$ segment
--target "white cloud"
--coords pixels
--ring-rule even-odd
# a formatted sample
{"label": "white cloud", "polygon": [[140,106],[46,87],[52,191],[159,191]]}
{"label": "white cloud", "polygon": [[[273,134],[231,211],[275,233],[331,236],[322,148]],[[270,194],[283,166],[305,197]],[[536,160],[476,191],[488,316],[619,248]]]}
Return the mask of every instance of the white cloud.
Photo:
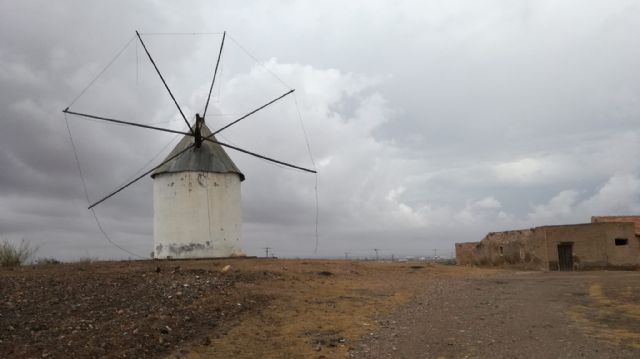
{"label": "white cloud", "polygon": [[640,211],[640,179],[637,174],[613,175],[603,184],[597,190],[594,194],[584,199],[580,199],[581,193],[575,190],[563,190],[544,204],[534,205],[528,216],[529,221],[538,225],[545,224],[556,224],[570,222],[588,222],[590,217],[596,215],[616,215],[635,214]]}
{"label": "white cloud", "polygon": [[493,197],[489,196],[482,199],[474,203],[474,207],[475,206],[482,209],[497,209],[501,207],[501,203]]}
{"label": "white cloud", "polygon": [[627,174],[623,175],[616,175],[610,178],[594,195],[582,202],[579,206],[584,212],[588,211],[594,215],[621,214],[634,214],[640,212],[640,178],[635,174]]}
{"label": "white cloud", "polygon": [[534,183],[540,180],[540,177],[545,176],[544,172],[545,166],[544,162],[538,159],[528,158],[500,164],[493,166],[497,179],[506,183],[525,184]]}
{"label": "white cloud", "polygon": [[551,199],[545,204],[534,205],[532,211],[529,215],[529,219],[532,223],[545,224],[557,224],[577,217],[574,208],[578,198],[579,193],[574,190],[563,190]]}

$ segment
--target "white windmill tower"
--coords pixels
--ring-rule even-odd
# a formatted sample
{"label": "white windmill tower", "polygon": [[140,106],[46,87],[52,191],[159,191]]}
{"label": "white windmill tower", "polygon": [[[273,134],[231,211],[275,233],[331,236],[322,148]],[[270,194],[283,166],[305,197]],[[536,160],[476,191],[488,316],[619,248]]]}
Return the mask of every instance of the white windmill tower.
{"label": "white windmill tower", "polygon": [[[219,144],[207,141],[201,143],[189,151],[156,169],[151,176],[154,180],[154,258],[195,258],[241,256],[242,222],[241,197],[240,183],[244,180],[244,176]],[[168,158],[190,146],[196,139],[185,135],[170,154]],[[210,136],[211,133],[199,116],[195,130],[200,132],[202,136]]]}
{"label": "white windmill tower", "polygon": [[185,135],[163,162],[90,205],[89,210],[115,195],[142,178],[150,174],[154,181],[154,258],[202,258],[225,257],[242,255],[242,217],[240,184],[245,178],[222,147],[228,148],[285,166],[312,173],[316,171],[284,162],[218,141],[215,135],[294,92],[292,89],[213,132],[204,123],[227,33],[223,34],[221,45],[203,115],[196,114],[193,126],[187,119],[172,93],[139,34],[136,30],[136,35],[182,117],[189,128],[189,132],[179,131],[72,111],[67,107],[63,113],[92,119]]}

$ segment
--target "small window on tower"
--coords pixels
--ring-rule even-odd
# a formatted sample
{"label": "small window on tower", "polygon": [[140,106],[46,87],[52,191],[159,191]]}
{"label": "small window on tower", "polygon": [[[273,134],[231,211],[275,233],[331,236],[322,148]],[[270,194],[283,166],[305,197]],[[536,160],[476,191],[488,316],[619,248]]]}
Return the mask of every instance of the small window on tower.
{"label": "small window on tower", "polygon": [[615,245],[617,246],[621,246],[628,245],[628,239],[624,238],[616,238],[615,241]]}
{"label": "small window on tower", "polygon": [[499,254],[502,255],[504,254],[504,251],[502,246],[499,246]]}

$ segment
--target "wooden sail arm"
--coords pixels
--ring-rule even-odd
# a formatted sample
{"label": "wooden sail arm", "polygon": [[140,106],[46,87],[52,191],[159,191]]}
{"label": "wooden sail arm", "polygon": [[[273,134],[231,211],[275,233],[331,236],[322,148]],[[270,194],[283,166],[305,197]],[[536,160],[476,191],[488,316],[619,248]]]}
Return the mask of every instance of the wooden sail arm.
{"label": "wooden sail arm", "polygon": [[[153,126],[110,118],[102,116],[88,114],[72,111],[71,112],[68,107],[61,112],[68,114],[74,115],[91,119],[126,125],[172,133],[187,135],[192,136],[196,136],[195,131],[192,133]],[[219,129],[212,133],[212,136],[221,132],[236,124],[240,121],[252,115],[277,101],[292,93],[295,90],[291,90],[286,93],[253,110],[232,122]],[[200,114],[196,114],[196,125],[199,115]],[[204,123],[204,117],[201,117],[203,121]]]}
{"label": "wooden sail arm", "polygon": [[[291,90],[286,93],[246,114],[238,119],[219,129],[206,137],[202,137],[202,140],[219,144],[219,145],[275,163],[292,168],[312,173],[316,173],[316,171],[281,161],[265,156],[231,145],[213,140],[213,136],[217,134],[275,102],[292,93],[295,90]],[[98,116],[70,111],[68,107],[63,112],[69,114],[75,115],[92,119],[127,125],[173,133],[186,135],[196,137],[195,133],[186,132],[135,123]],[[181,155],[190,149],[196,146],[195,140],[194,143],[172,156],[153,168],[124,185],[113,191],[101,199],[95,202],[88,207],[90,209],[110,198],[165,164]]]}
{"label": "wooden sail arm", "polygon": [[191,133],[195,134],[193,129],[190,124],[183,112],[181,108],[170,89],[156,64],[147,48],[138,31],[135,32],[146,53],[150,61],[154,67],[166,89],[179,111],[181,115],[188,127]]}
{"label": "wooden sail arm", "polygon": [[88,207],[88,209],[91,209],[99,204],[112,197],[134,183],[148,175],[165,164],[178,157],[189,150],[195,146],[194,143],[183,150],[168,158],[164,161],[151,169],[140,175],[126,184],[113,191],[101,199],[95,202]]}
{"label": "wooden sail arm", "polygon": [[[89,210],[94,207],[115,195],[144,177],[148,175],[165,164],[175,159],[189,150],[195,147],[195,142],[183,150],[168,158],[163,162],[142,174],[124,185],[113,191],[101,199],[95,202],[88,207]],[[231,145],[211,139],[212,135],[205,137],[202,139],[219,145],[225,147],[259,158],[288,167],[312,173],[317,173],[316,171],[281,161],[265,156]],[[192,135],[189,133],[184,133],[187,135]]]}
{"label": "wooden sail arm", "polygon": [[221,43],[214,71],[213,77],[209,91],[209,92],[203,113],[203,118],[207,116],[206,115],[208,109],[211,96],[215,82],[217,73],[221,58],[225,40],[226,36],[226,30],[223,34]]}
{"label": "wooden sail arm", "polygon": [[151,129],[166,132],[178,134],[189,135],[193,136],[191,133],[187,132],[158,127],[154,126],[137,123],[120,120],[99,116],[71,111],[67,108],[62,112],[64,113],[84,117],[86,118],[104,121],[114,123],[133,126],[143,128]]}
{"label": "wooden sail arm", "polygon": [[246,114],[232,122],[213,132],[212,136],[219,133],[228,128],[234,125],[244,119],[250,116],[272,104],[292,93],[296,90],[295,89],[291,89],[291,90],[261,106]]}
{"label": "wooden sail arm", "polygon": [[317,173],[317,171],[295,165],[285,162],[281,161],[253,152],[225,143],[209,138],[214,135],[210,135],[212,136],[205,137],[204,140],[217,144],[221,146],[229,148],[246,154],[262,159],[288,167],[292,168],[311,173]]}

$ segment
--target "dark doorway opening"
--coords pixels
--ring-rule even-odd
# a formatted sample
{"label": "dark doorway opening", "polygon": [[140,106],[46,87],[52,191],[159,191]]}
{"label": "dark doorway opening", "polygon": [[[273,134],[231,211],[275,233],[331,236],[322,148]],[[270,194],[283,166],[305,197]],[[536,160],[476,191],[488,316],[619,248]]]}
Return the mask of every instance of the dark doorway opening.
{"label": "dark doorway opening", "polygon": [[563,243],[558,245],[558,255],[559,271],[572,271],[573,269],[572,243]]}

